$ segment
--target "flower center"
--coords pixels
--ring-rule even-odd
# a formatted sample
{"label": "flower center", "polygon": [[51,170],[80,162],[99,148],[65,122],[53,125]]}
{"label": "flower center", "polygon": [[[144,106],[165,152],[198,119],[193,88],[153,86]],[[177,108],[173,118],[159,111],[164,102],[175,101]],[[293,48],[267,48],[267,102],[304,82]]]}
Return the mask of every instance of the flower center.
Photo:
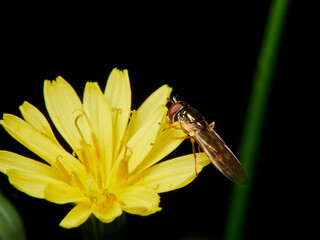
{"label": "flower center", "polygon": [[[105,165],[105,161],[101,159],[101,153],[99,147],[98,140],[92,127],[89,119],[85,112],[81,109],[75,110],[81,113],[75,117],[74,125],[79,135],[78,148],[73,150],[73,155],[79,159],[85,169],[85,173],[78,173],[74,170],[70,170],[64,166],[62,156],[58,156],[55,162],[55,165],[65,177],[70,184],[79,188],[79,190],[93,202],[101,202],[108,201],[108,199],[115,200],[116,198],[115,192],[127,182],[129,171],[128,162],[132,155],[132,150],[127,145],[127,134],[125,133],[121,142],[118,154],[123,154],[123,157],[117,160],[117,163],[114,162],[108,177],[107,174],[107,169]],[[118,115],[123,114],[121,109],[114,108],[112,109],[116,114],[115,125],[118,119]]]}

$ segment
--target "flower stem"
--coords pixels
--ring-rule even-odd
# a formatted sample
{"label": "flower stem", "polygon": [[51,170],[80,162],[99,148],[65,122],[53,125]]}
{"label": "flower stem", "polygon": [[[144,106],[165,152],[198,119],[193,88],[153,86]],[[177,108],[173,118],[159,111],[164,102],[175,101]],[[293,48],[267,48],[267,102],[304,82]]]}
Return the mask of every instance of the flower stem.
{"label": "flower stem", "polygon": [[276,63],[277,55],[287,11],[288,9],[290,0],[274,0],[271,5],[260,53],[254,78],[246,116],[242,139],[239,149],[239,158],[242,162],[248,173],[249,178],[249,182],[246,186],[240,185],[234,185],[231,196],[229,211],[227,218],[224,236],[224,240],[234,240],[241,239],[245,221],[250,191],[252,186],[256,161],[265,115],[274,71]]}
{"label": "flower stem", "polygon": [[105,239],[114,240],[118,240],[122,239],[123,234],[126,220],[126,214],[124,213],[121,215],[111,223],[104,223],[98,220],[95,216],[91,215],[89,219],[81,226],[82,230],[83,240],[100,240]]}

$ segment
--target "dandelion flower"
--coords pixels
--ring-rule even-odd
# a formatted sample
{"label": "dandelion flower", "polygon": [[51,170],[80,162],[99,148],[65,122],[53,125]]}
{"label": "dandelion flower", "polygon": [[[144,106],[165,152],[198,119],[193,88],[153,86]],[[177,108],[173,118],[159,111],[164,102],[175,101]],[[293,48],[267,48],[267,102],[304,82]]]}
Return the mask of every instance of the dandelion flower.
{"label": "dandelion flower", "polygon": [[[11,184],[21,191],[33,197],[45,199],[56,204],[63,204],[72,203],[73,207],[63,219],[59,225],[65,228],[72,228],[81,225],[92,214],[102,222],[109,223],[125,212],[144,216],[149,215],[161,210],[159,206],[160,198],[158,194],[180,188],[191,182],[196,176],[194,168],[194,159],[192,154],[158,163],[162,159],[175,149],[183,140],[166,140],[164,139],[185,136],[184,132],[174,129],[167,129],[158,122],[165,122],[167,110],[166,103],[172,89],[165,84],[149,96],[137,111],[131,111],[131,89],[127,70],[121,71],[114,69],[110,75],[103,95],[97,83],[90,82],[86,84],[82,103],[74,90],[61,76],[54,81],[44,81],[44,97],[47,110],[52,121],[56,128],[72,149],[72,153],[67,152],[58,142],[47,120],[39,110],[28,102],[24,102],[20,107],[23,119],[10,114],[4,114],[0,123],[11,136],[41,158],[45,163],[34,160],[9,151],[0,150],[0,171],[6,174]],[[198,153],[198,172],[211,161],[202,153]],[[150,144],[158,142],[162,144]]]}

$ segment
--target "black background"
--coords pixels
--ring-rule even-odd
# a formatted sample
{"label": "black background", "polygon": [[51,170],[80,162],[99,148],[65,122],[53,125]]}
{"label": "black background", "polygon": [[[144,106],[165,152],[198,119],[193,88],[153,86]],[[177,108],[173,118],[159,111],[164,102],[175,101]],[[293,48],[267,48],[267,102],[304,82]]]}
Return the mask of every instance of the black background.
{"label": "black background", "polygon": [[[86,81],[97,81],[103,91],[109,73],[113,68],[128,69],[131,83],[134,110],[156,89],[166,83],[173,88],[173,94],[178,94],[179,99],[184,99],[203,113],[209,122],[216,121],[215,129],[236,153],[239,145],[258,54],[270,5],[270,1],[257,1],[248,3],[215,3],[209,6],[197,4],[197,9],[190,5],[187,10],[170,6],[140,6],[148,9],[142,15],[132,10],[125,13],[121,7],[104,9],[93,17],[87,15],[88,11],[78,11],[74,9],[65,9],[54,14],[45,12],[36,19],[23,18],[10,25],[4,24],[3,42],[1,46],[1,71],[0,112],[20,115],[18,107],[26,100],[35,105],[47,116],[43,98],[43,79],[54,79],[59,75],[65,78],[76,90],[81,98]],[[317,23],[312,12],[315,7],[305,2],[292,1],[280,49],[268,106],[255,175],[248,209],[243,239],[310,239],[316,231],[318,221],[318,167],[319,157],[316,153],[319,142],[317,133],[318,91],[318,61],[315,35]],[[212,167],[208,166],[193,183],[177,191],[161,194],[162,212],[146,217],[128,215],[125,239],[182,239],[189,236],[195,236],[207,239],[222,239],[232,184]],[[65,205],[56,205],[46,201],[32,198],[16,190],[9,184],[5,175],[0,174],[0,188],[21,213],[29,239],[81,239],[80,229],[66,230],[57,225],[72,207]],[[27,156],[36,158],[31,152],[21,146],[2,129],[0,135],[0,149],[10,150]],[[186,140],[170,157],[191,153],[190,143]],[[69,19],[71,13],[76,14],[75,18]],[[111,17],[111,12],[117,16]]]}

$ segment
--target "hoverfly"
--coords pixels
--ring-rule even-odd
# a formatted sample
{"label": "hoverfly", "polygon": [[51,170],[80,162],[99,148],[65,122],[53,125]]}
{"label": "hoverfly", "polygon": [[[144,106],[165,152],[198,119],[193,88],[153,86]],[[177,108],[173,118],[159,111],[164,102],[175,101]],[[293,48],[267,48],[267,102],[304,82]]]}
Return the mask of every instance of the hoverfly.
{"label": "hoverfly", "polygon": [[187,134],[191,141],[194,155],[196,162],[196,157],[194,145],[194,141],[196,141],[212,162],[215,167],[224,175],[229,179],[238,184],[246,184],[248,180],[247,174],[244,168],[236,157],[222,139],[213,129],[215,123],[208,124],[202,114],[197,110],[184,101],[177,101],[174,96],[172,100],[168,99],[172,104],[168,111],[168,116],[171,123],[178,122],[182,130]]}

